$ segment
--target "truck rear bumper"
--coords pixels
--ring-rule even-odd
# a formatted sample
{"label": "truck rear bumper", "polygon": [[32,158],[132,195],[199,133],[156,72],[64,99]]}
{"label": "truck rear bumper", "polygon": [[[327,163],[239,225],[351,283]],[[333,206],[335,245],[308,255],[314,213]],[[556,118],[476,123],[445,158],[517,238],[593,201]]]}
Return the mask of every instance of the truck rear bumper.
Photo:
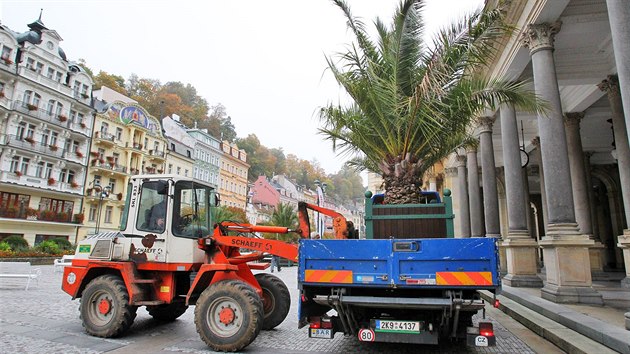
{"label": "truck rear bumper", "polygon": [[383,308],[387,308],[426,309],[435,309],[450,308],[459,305],[459,309],[465,311],[475,311],[483,308],[485,304],[483,300],[465,300],[442,298],[418,298],[384,297],[360,296],[319,295],[316,295],[312,300],[321,305],[327,305],[329,306],[338,304],[351,305],[360,307]]}

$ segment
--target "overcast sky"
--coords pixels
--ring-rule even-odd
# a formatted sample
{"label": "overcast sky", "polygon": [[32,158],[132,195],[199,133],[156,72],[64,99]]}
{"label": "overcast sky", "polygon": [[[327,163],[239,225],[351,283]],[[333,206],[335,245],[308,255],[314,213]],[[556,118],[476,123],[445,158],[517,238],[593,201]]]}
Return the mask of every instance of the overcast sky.
{"label": "overcast sky", "polygon": [[[177,81],[192,84],[211,106],[220,102],[225,106],[240,138],[255,133],[263,145],[272,148],[282,148],[285,154],[296,154],[300,159],[317,160],[327,173],[335,173],[347,158],[332,153],[332,146],[316,133],[319,121],[315,111],[330,102],[346,101],[326,66],[325,56],[342,51],[351,40],[341,11],[328,0],[307,0],[175,1],[105,1],[87,0],[57,1],[1,0],[0,18],[3,24],[15,31],[25,32],[28,24],[37,19],[43,7],[42,22],[50,29],[56,30],[64,40],[61,45],[70,60],[84,59],[96,73],[101,70],[128,78],[133,72],[142,77],[157,79],[162,83]],[[484,0],[428,0],[425,15],[430,31],[434,31],[452,19],[481,6]],[[398,0],[348,0],[353,13],[363,18],[369,29],[373,29],[372,22],[379,15],[388,25]]]}

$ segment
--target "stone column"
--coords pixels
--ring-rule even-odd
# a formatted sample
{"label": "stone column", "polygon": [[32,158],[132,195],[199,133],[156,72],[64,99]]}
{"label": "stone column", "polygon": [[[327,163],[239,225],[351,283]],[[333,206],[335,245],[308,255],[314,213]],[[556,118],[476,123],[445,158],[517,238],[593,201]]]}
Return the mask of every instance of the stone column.
{"label": "stone column", "polygon": [[546,282],[541,292],[543,298],[556,302],[571,302],[603,304],[602,296],[592,288],[589,254],[588,248],[593,246],[594,242],[584,235],[580,234],[575,220],[575,216],[566,139],[562,114],[562,110],[553,54],[553,38],[560,28],[560,22],[552,24],[533,24],[526,27],[523,33],[523,44],[530,49],[536,94],[549,103],[549,112],[538,116],[542,161],[545,171],[545,188],[548,210],[549,223],[545,237],[539,242],[543,249],[546,272]]}
{"label": "stone column", "polygon": [[627,124],[630,114],[626,114],[626,118],[624,121],[624,111],[626,101],[622,103],[622,97],[619,82],[617,76],[610,76],[605,80],[599,84],[599,88],[607,93],[611,108],[613,128],[620,181],[623,202],[627,229],[624,229],[623,235],[618,238],[619,246],[623,251],[626,270],[626,278],[622,280],[623,287],[630,287],[630,146],[628,138],[628,128]]}
{"label": "stone column", "polygon": [[590,208],[592,230],[593,232],[594,240],[601,243],[601,239],[599,236],[599,232],[597,228],[597,219],[596,212],[594,206],[594,198],[592,186],[592,181],[590,159],[593,155],[593,151],[584,151],[584,162],[586,178],[588,189],[588,196]]}
{"label": "stone column", "polygon": [[466,149],[467,157],[468,186],[469,194],[469,204],[471,231],[471,237],[483,237],[482,222],[482,208],[479,184],[479,180],[477,158],[477,152],[475,147],[470,147]]}
{"label": "stone column", "polygon": [[527,227],[528,211],[526,204],[524,173],[521,164],[517,122],[514,107],[506,104],[501,106],[500,113],[504,168],[508,215],[508,225],[509,231],[507,237],[502,246],[506,248],[507,266],[507,273],[503,280],[506,285],[518,287],[539,287],[543,285],[541,280],[537,275],[537,242],[532,239]]}
{"label": "stone column", "polygon": [[501,238],[500,226],[500,222],[496,173],[496,169],[492,136],[493,124],[496,117],[480,117],[478,121],[480,129],[480,145],[481,155],[482,175],[484,214],[486,237]]}
{"label": "stone column", "polygon": [[536,148],[536,152],[539,160],[538,170],[541,194],[541,199],[543,222],[543,230],[544,234],[541,237],[547,234],[548,217],[545,187],[544,169],[542,163],[542,155],[540,149],[540,137],[536,137],[531,140],[532,145]]}
{"label": "stone column", "polygon": [[602,252],[605,247],[602,243],[595,240],[591,219],[591,205],[589,199],[589,195],[590,188],[587,183],[586,172],[584,162],[584,154],[581,141],[580,130],[580,122],[584,117],[584,112],[573,112],[565,114],[565,125],[570,168],[574,200],[575,216],[581,233],[588,236],[594,243],[593,247],[589,248],[589,252],[591,269],[591,277],[594,279],[606,279],[603,269]]}
{"label": "stone column", "polygon": [[468,238],[471,236],[470,221],[470,215],[469,202],[467,182],[466,173],[466,156],[458,155],[457,158],[457,169],[458,181],[459,193],[460,215],[460,228],[461,226],[460,234],[462,238]]}
{"label": "stone column", "polygon": [[[619,82],[620,91],[623,98],[623,109],[626,113],[625,120],[626,127],[630,127],[630,7],[627,0],[606,0],[611,30],[613,47]],[[630,130],[628,130],[626,135],[630,140]]]}

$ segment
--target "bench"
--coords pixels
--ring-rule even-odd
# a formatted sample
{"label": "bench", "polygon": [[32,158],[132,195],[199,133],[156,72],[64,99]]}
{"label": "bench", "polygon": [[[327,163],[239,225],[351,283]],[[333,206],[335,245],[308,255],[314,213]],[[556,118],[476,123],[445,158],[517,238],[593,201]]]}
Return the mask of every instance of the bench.
{"label": "bench", "polygon": [[5,279],[9,280],[16,279],[26,279],[26,285],[25,290],[28,290],[31,280],[36,280],[38,283],[38,279],[41,274],[41,270],[38,268],[32,268],[30,262],[0,262],[0,279],[3,279],[1,282],[2,285],[8,285],[9,281],[4,280]]}
{"label": "bench", "polygon": [[66,266],[70,266],[74,257],[74,255],[63,255],[62,258],[54,260],[54,272],[63,271],[64,267]]}

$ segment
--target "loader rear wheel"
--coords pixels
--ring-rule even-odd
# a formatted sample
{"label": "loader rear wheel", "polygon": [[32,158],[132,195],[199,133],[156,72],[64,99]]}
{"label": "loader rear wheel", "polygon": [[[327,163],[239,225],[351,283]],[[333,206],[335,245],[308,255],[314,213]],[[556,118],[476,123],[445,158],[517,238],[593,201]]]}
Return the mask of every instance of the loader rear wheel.
{"label": "loader rear wheel", "polygon": [[82,320],[82,325],[90,335],[107,338],[119,336],[129,329],[133,322],[136,316],[137,307],[129,304],[129,296],[123,280],[119,277],[114,275],[102,275],[90,281],[83,292],[80,307],[80,316]]}
{"label": "loader rear wheel", "polygon": [[281,279],[271,274],[265,273],[260,273],[255,275],[256,279],[262,288],[263,292],[262,303],[263,301],[264,318],[262,328],[264,330],[269,330],[274,328],[283,322],[289,312],[291,300],[289,290]]}
{"label": "loader rear wheel", "polygon": [[261,329],[263,321],[263,307],[261,299],[250,285],[240,280],[224,280],[211,285],[202,292],[196,303],[195,312],[195,322],[197,331],[204,342],[213,349],[217,351],[238,351],[249,345],[257,336]]}
{"label": "loader rear wheel", "polygon": [[155,306],[147,306],[147,310],[151,316],[155,319],[160,321],[171,322],[175,320],[185,313],[188,307],[184,302],[180,302],[168,304]]}

